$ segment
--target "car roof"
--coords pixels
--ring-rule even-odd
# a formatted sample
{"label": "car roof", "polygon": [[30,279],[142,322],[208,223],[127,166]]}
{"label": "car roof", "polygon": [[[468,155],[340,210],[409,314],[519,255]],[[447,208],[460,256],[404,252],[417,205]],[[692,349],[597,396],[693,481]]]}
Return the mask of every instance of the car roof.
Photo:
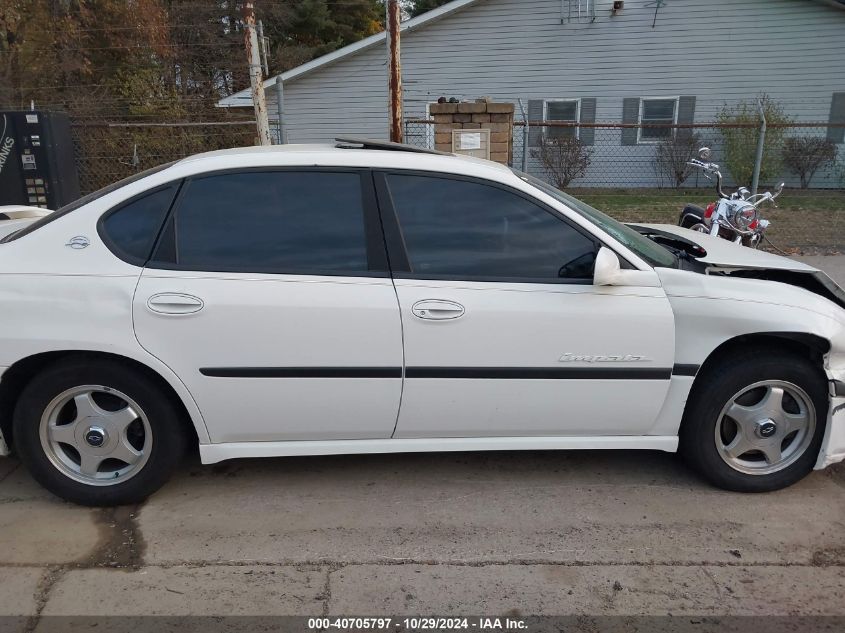
{"label": "car roof", "polygon": [[172,168],[181,168],[194,173],[230,169],[269,166],[322,166],[414,169],[500,178],[505,174],[513,174],[505,165],[473,157],[427,151],[417,148],[405,150],[385,148],[355,147],[344,143],[339,146],[331,144],[292,144],[288,145],[260,146],[224,149],[189,156],[175,163]]}

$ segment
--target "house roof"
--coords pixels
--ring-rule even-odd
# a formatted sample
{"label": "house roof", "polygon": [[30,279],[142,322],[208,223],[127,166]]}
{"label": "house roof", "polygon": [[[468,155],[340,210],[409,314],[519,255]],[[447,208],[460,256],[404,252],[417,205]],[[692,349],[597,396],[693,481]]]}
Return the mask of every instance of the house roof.
{"label": "house roof", "polygon": [[[386,41],[386,33],[382,31],[369,37],[315,59],[281,74],[271,77],[264,81],[265,90],[275,85],[279,77],[285,82],[296,78],[339,60]],[[455,0],[400,24],[400,32],[415,30],[467,6],[477,3],[482,0]],[[245,89],[219,100],[216,107],[252,107],[251,89]]]}
{"label": "house roof", "polygon": [[[279,78],[284,82],[294,79],[319,69],[325,66],[386,41],[386,33],[383,31],[344,47],[268,79],[264,81],[265,89],[274,86]],[[416,30],[472,4],[475,4],[483,0],[455,0],[400,24],[400,32]],[[222,99],[215,105],[218,107],[253,107],[251,90],[247,88]],[[845,10],[845,0],[816,0],[824,4]]]}

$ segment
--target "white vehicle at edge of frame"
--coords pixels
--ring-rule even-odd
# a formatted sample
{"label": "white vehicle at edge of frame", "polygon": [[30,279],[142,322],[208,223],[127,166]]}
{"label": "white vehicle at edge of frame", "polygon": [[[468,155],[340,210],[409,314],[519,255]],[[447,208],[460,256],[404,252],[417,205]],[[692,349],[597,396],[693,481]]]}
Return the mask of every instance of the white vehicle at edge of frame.
{"label": "white vehicle at edge of frame", "polygon": [[724,489],[754,492],[779,489],[845,458],[845,292],[815,267],[670,225],[625,226],[542,182],[491,162],[357,139],[337,144],[235,149],[198,155],[134,176],[46,216],[21,207],[0,212],[0,455],[17,454],[41,484],[64,499],[93,506],[138,502],[163,485],[190,445],[198,445],[203,464],[244,457],[408,452],[619,448],[679,451],[702,476]]}

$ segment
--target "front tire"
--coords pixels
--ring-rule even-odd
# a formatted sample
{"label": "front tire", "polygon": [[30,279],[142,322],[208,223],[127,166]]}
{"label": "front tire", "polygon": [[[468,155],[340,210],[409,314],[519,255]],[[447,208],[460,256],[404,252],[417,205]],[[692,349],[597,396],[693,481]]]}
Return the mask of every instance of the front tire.
{"label": "front tire", "polygon": [[741,354],[723,359],[697,378],[697,384],[688,402],[680,434],[680,450],[685,459],[703,476],[718,487],[738,492],[765,492],[785,488],[800,480],[811,471],[817,459],[823,437],[827,415],[827,385],[820,368],[801,355],[748,349]]}
{"label": "front tire", "polygon": [[119,363],[108,361],[85,362],[77,360],[61,362],[51,366],[31,380],[21,394],[14,413],[14,437],[21,459],[34,478],[49,491],[66,500],[89,506],[107,506],[139,503],[163,485],[168,479],[184,454],[186,443],[182,422],[168,395],[146,374]]}

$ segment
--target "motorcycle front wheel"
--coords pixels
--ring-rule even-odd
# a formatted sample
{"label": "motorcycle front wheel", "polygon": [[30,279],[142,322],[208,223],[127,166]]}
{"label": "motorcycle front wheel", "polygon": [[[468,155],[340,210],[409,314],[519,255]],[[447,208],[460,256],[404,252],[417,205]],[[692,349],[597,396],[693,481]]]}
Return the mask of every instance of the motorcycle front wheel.
{"label": "motorcycle front wheel", "polygon": [[762,236],[758,234],[752,234],[754,235],[744,236],[742,240],[743,245],[754,249],[758,248],[762,240]]}

